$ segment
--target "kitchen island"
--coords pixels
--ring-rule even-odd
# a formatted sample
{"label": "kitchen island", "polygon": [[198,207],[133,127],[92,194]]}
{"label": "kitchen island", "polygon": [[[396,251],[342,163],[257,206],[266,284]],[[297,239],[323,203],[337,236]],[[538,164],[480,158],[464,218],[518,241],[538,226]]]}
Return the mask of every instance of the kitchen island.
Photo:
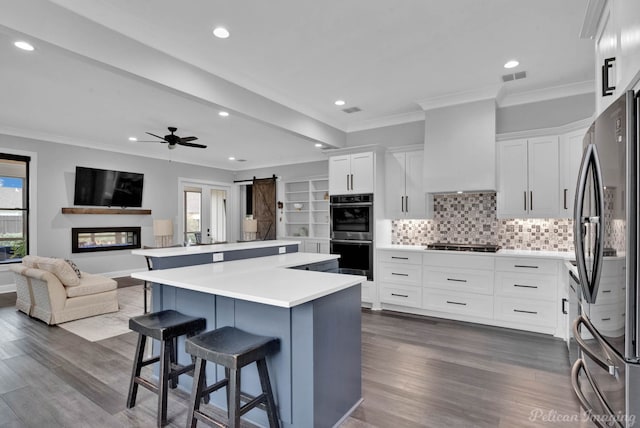
{"label": "kitchen island", "polygon": [[[202,316],[207,320],[207,331],[224,326],[233,326],[257,334],[279,337],[281,349],[267,360],[282,427],[331,427],[342,421],[361,401],[361,358],[360,285],[366,277],[320,272],[329,264],[336,263],[337,255],[298,253],[298,252],[226,262],[202,264],[177,268],[134,273],[133,277],[153,283],[153,310],[172,309],[191,315]],[[250,366],[243,370],[243,389],[250,394],[259,393],[259,382],[256,369]],[[245,416],[262,427],[268,425],[264,411],[254,409]],[[207,370],[208,384],[221,379],[225,373],[221,368],[214,370],[212,363]],[[212,396],[212,403],[222,408],[226,408],[226,397],[222,390]],[[182,376],[180,380],[181,387],[189,391],[191,378]],[[179,360],[185,362],[188,358],[181,342]]]}

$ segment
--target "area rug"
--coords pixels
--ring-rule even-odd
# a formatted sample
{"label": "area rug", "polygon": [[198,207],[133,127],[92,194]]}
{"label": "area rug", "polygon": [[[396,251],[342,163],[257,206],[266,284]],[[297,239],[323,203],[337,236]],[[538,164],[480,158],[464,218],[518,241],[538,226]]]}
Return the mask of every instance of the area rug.
{"label": "area rug", "polygon": [[112,313],[95,316],[59,324],[58,326],[89,341],[94,342],[102,340],[129,332],[128,324],[129,318],[135,316],[143,314],[143,285],[135,285],[118,289],[119,311]]}

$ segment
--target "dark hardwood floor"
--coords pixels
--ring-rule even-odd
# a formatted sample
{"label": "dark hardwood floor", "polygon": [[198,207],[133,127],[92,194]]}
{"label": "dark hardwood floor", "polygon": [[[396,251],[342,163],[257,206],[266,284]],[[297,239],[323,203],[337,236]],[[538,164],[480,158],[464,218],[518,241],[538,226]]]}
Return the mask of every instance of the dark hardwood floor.
{"label": "dark hardwood floor", "polygon": [[[564,342],[548,336],[435,319],[364,310],[362,314],[363,384],[364,401],[342,427],[352,427],[483,427],[582,426],[579,407],[570,387],[568,362]],[[15,310],[11,295],[0,295],[0,427],[151,427],[155,424],[156,396],[140,387],[138,406],[132,409],[124,408],[136,337],[131,333],[92,343],[57,327],[50,327]],[[169,411],[170,427],[183,427],[186,420],[187,394],[177,389],[170,392]],[[573,419],[578,421],[557,422],[561,419]]]}

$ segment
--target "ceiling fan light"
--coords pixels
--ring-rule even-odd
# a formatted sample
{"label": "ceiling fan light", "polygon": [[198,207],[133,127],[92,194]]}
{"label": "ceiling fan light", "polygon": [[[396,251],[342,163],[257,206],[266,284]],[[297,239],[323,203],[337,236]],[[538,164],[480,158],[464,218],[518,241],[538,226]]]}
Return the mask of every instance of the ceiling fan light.
{"label": "ceiling fan light", "polygon": [[168,148],[171,150],[175,149],[176,145],[174,144],[170,144],[169,143]]}
{"label": "ceiling fan light", "polygon": [[213,31],[214,36],[215,36],[218,38],[225,39],[229,37],[230,35],[229,31],[226,28],[222,27],[215,27]]}
{"label": "ceiling fan light", "polygon": [[230,114],[226,111],[220,111],[218,114],[219,116],[224,117],[228,117],[229,115]]}

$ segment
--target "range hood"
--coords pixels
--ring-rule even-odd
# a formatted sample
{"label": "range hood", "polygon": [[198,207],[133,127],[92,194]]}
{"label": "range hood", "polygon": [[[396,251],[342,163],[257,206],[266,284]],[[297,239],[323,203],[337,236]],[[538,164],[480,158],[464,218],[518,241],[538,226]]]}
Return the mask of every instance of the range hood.
{"label": "range hood", "polygon": [[461,104],[433,109],[425,111],[424,176],[424,192],[431,193],[481,192],[496,191],[496,145],[495,141],[496,119],[495,98]]}

